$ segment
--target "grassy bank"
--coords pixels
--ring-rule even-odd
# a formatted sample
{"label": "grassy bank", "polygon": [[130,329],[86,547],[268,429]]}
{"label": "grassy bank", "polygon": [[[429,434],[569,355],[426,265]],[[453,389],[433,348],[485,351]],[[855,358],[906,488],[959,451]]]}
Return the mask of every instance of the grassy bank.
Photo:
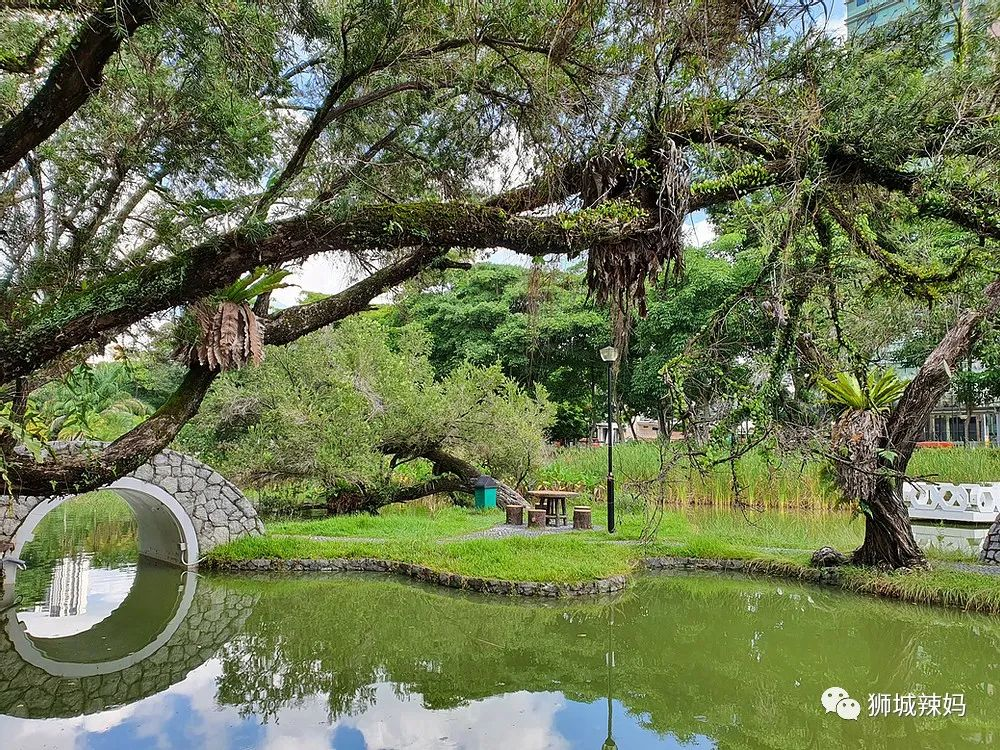
{"label": "grassy bank", "polygon": [[[863,524],[843,513],[797,514],[770,512],[743,514],[699,509],[667,510],[653,530],[644,515],[624,513],[614,537],[601,530],[534,537],[457,539],[453,538],[501,520],[498,513],[456,508],[431,509],[418,507],[392,508],[380,516],[271,523],[264,537],[242,539],[213,551],[210,562],[224,566],[227,561],[262,559],[294,560],[298,559],[377,558],[424,565],[437,571],[475,577],[538,582],[571,583],[629,573],[640,568],[644,557],[668,557],[752,560],[751,568],[762,573],[792,577],[807,576],[810,551],[827,544],[849,551],[860,542]],[[931,551],[934,570],[890,574],[847,568],[841,572],[841,586],[853,591],[914,602],[942,604],[986,612],[1000,612],[1000,577],[949,569],[940,556]],[[595,521],[602,524],[605,510],[595,506]],[[337,536],[336,540],[316,536]]]}
{"label": "grassy bank", "polygon": [[376,537],[382,539],[408,539],[430,537],[455,536],[487,529],[503,520],[503,513],[497,509],[475,510],[449,505],[437,509],[421,502],[408,505],[392,505],[384,507],[378,516],[364,514],[337,516],[316,519],[272,522],[267,525],[270,533],[334,537]]}
{"label": "grassy bank", "polygon": [[559,582],[571,583],[627,573],[632,570],[634,559],[633,551],[625,545],[603,544],[582,535],[560,535],[534,538],[483,539],[441,543],[429,538],[391,539],[384,542],[358,541],[325,541],[307,538],[265,536],[257,538],[244,538],[214,551],[211,556],[213,562],[266,558],[273,559],[319,559],[372,557],[424,565],[440,572],[458,573],[467,576],[522,581]]}

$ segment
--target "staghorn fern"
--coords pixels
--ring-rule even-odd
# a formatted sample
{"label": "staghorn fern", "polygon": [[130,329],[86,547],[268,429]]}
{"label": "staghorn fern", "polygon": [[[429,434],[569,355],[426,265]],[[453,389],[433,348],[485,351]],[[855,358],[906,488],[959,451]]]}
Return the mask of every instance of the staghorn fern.
{"label": "staghorn fern", "polygon": [[890,368],[881,371],[869,373],[866,380],[866,387],[862,387],[858,379],[852,374],[843,372],[837,373],[833,379],[822,378],[818,380],[819,387],[826,393],[831,404],[840,407],[842,412],[872,410],[880,412],[887,411],[902,394],[908,382],[903,380]]}
{"label": "staghorn fern", "polygon": [[220,292],[215,299],[195,303],[189,310],[189,319],[194,325],[187,340],[182,340],[175,352],[175,357],[185,363],[222,371],[238,369],[250,363],[260,364],[264,357],[262,327],[249,302],[256,297],[282,287],[288,272],[258,269]]}
{"label": "staghorn fern", "polygon": [[834,454],[833,471],[838,486],[846,498],[864,504],[874,497],[879,477],[883,475],[883,466],[880,460],[886,453],[886,436],[887,414],[893,403],[901,396],[907,385],[894,371],[888,369],[875,373],[869,373],[864,388],[855,376],[841,372],[832,379],[821,378],[818,382],[832,404],[840,408],[840,413],[833,425],[831,439]]}

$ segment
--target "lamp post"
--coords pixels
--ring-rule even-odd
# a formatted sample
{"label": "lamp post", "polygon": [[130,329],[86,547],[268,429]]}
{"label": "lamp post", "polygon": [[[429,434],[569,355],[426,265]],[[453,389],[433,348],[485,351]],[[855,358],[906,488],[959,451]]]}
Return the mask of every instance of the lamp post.
{"label": "lamp post", "polygon": [[608,649],[606,653],[606,659],[608,671],[607,710],[607,737],[602,746],[602,750],[617,750],[617,745],[613,737],[612,723],[613,719],[612,686],[612,671],[615,666],[615,656],[613,645],[614,610],[612,606],[609,614],[608,637]]}
{"label": "lamp post", "polygon": [[612,389],[613,383],[612,372],[613,364],[618,358],[618,350],[613,346],[608,346],[600,349],[600,357],[607,365],[608,381],[607,416],[608,436],[607,440],[608,452],[607,494],[608,510],[608,532],[613,534],[615,530],[614,483],[612,453],[614,444],[612,415]]}

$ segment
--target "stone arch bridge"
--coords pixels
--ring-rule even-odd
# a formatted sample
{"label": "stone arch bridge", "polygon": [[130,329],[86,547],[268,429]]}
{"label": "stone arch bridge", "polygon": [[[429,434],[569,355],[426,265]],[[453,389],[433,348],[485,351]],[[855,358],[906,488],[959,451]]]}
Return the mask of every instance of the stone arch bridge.
{"label": "stone arch bridge", "polygon": [[[210,467],[190,456],[170,450],[164,450],[132,473],[103,488],[118,493],[136,514],[139,551],[141,555],[188,569],[194,568],[202,557],[214,548],[242,536],[263,534],[264,528],[253,506],[239,489]],[[9,549],[8,556],[19,558],[26,543],[32,539],[36,527],[47,514],[72,497],[0,497],[0,549]],[[4,601],[11,593],[15,567],[7,564],[0,566],[0,574],[4,579]],[[86,446],[70,444],[55,448],[59,450],[85,450]]]}

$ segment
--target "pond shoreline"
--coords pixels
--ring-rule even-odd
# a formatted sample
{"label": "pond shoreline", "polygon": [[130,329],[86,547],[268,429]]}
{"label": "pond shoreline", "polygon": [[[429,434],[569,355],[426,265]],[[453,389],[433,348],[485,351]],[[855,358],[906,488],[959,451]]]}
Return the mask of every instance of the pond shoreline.
{"label": "pond shoreline", "polygon": [[579,582],[544,582],[518,581],[470,576],[439,571],[427,566],[379,558],[363,557],[358,558],[304,559],[285,559],[263,558],[251,560],[221,560],[209,561],[208,569],[227,572],[248,573],[273,572],[356,572],[388,573],[406,576],[415,580],[449,588],[468,590],[484,594],[504,596],[547,597],[551,598],[589,596],[619,592],[627,588],[629,576],[619,575]]}
{"label": "pond shoreline", "polygon": [[[260,558],[249,560],[210,560],[202,567],[207,570],[232,573],[309,573],[354,572],[388,573],[443,587],[497,596],[556,598],[586,597],[620,592],[628,588],[633,574],[610,576],[578,582],[520,581],[471,576],[441,571],[424,565],[371,557],[353,558],[303,559]],[[742,558],[713,558],[658,556],[638,559],[636,570],[653,572],[664,571],[701,571],[740,574],[790,580],[837,588],[853,593],[914,604],[930,605],[994,615],[1000,614],[1000,604],[989,598],[979,598],[974,595],[961,596],[943,589],[928,588],[912,590],[899,583],[907,574],[888,575],[847,568],[815,568],[776,559]]]}

